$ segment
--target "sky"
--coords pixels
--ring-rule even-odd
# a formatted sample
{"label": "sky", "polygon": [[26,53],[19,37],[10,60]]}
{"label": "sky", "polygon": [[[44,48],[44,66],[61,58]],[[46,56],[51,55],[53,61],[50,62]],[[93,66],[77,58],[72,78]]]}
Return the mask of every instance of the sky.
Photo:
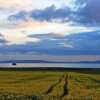
{"label": "sky", "polygon": [[22,54],[23,52],[27,54],[30,53],[41,55],[41,54],[50,55],[79,55],[91,55],[95,56],[100,55],[100,51],[99,53],[100,47],[100,10],[99,12],[100,6],[100,0],[48,0],[10,0],[4,1],[6,0],[0,0],[0,53],[2,54],[6,52],[7,54],[10,53],[20,53]]}

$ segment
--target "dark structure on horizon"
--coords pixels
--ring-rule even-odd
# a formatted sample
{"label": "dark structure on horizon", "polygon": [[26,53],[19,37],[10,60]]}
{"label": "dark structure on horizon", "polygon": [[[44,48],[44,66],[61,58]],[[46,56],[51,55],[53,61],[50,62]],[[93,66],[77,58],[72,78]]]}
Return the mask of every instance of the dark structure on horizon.
{"label": "dark structure on horizon", "polygon": [[16,62],[12,62],[12,65],[15,66],[17,65]]}

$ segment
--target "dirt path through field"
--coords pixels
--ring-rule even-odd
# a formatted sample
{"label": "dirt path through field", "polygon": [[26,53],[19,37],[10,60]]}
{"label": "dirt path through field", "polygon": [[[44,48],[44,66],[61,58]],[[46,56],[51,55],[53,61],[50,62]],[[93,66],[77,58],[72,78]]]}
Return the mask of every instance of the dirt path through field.
{"label": "dirt path through field", "polygon": [[63,78],[61,78],[57,81],[59,82],[57,82],[49,87],[49,88],[46,92],[45,94],[47,94],[51,93],[56,86],[61,83],[61,82]]}
{"label": "dirt path through field", "polygon": [[52,94],[55,90],[55,88],[56,90],[58,86],[58,89],[60,85],[62,87],[60,89],[62,90],[58,90],[62,92],[59,94],[59,98],[61,98],[62,100],[63,97],[68,95],[68,74],[65,74],[58,80],[59,81],[49,87],[47,91],[44,93],[47,95]]}
{"label": "dirt path through field", "polygon": [[65,75],[64,80],[63,90],[63,94],[61,95],[61,99],[62,98],[67,95],[68,95],[68,75]]}

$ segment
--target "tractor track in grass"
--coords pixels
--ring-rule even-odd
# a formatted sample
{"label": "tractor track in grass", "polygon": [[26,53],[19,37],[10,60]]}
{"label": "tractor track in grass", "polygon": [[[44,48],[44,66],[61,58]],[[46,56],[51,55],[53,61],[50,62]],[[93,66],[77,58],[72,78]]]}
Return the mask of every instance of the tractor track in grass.
{"label": "tractor track in grass", "polygon": [[63,97],[68,95],[68,75],[63,75],[62,78],[59,79],[58,82],[57,82],[54,84],[50,86],[50,88],[44,93],[47,95],[53,92],[54,88],[58,85],[63,81],[63,86],[62,84],[63,90],[63,92],[59,98],[62,99]]}
{"label": "tractor track in grass", "polygon": [[49,87],[49,89],[44,93],[47,94],[51,93],[58,84],[60,84],[63,79],[64,76],[63,76],[58,80],[59,81]]}
{"label": "tractor track in grass", "polygon": [[64,78],[64,82],[63,89],[63,94],[59,97],[62,98],[67,95],[68,95],[68,76],[67,74]]}

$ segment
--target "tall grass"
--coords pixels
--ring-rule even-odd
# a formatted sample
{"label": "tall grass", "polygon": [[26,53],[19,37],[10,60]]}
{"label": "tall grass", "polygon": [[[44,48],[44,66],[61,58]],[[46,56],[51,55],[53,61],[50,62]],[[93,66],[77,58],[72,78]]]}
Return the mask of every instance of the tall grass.
{"label": "tall grass", "polygon": [[99,100],[100,96],[100,74],[96,74],[96,71],[95,74],[74,72],[68,72],[64,71],[60,72],[42,71],[0,71],[0,100]]}

